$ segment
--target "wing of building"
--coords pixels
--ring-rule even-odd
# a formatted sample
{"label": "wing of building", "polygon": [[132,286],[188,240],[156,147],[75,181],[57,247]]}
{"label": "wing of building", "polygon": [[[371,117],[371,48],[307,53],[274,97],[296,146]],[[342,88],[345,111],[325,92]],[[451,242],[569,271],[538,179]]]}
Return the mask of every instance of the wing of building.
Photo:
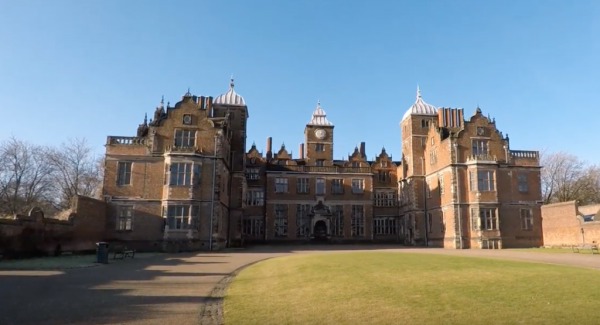
{"label": "wing of building", "polygon": [[304,140],[299,146],[296,158],[284,145],[274,150],[272,136],[267,139],[266,152],[260,152],[255,145],[246,148],[246,128],[249,115],[245,100],[236,93],[231,79],[229,91],[217,97],[192,95],[189,91],[173,106],[160,102],[150,122],[145,118],[134,137],[109,136],[107,140],[103,193],[109,208],[107,230],[111,241],[126,242],[128,247],[159,248],[169,251],[214,249],[251,243],[362,242],[382,242],[455,248],[533,247],[541,245],[540,190],[540,165],[537,151],[511,151],[509,139],[496,128],[496,123],[477,108],[471,118],[465,119],[463,109],[436,107],[425,102],[418,91],[414,104],[409,107],[400,122],[402,157],[395,161],[384,149],[375,157],[367,158],[364,141],[344,160],[333,160],[334,126],[318,102],[304,128]]}

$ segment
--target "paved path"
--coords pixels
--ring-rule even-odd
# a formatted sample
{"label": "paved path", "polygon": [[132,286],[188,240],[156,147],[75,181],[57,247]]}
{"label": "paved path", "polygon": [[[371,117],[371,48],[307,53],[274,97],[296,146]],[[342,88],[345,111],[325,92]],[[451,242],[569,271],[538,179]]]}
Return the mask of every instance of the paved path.
{"label": "paved path", "polygon": [[261,247],[240,251],[171,255],[159,257],[119,261],[100,267],[59,271],[0,271],[0,325],[54,325],[87,324],[91,325],[110,324],[146,324],[151,325],[196,324],[200,322],[199,314],[209,306],[214,306],[220,299],[211,295],[216,285],[238,268],[268,258],[297,253],[353,251],[360,250],[386,250],[404,252],[436,253],[469,256],[503,258],[588,267],[600,269],[600,256],[585,254],[540,253],[503,250],[487,250],[401,249],[382,246],[303,246],[299,247]]}

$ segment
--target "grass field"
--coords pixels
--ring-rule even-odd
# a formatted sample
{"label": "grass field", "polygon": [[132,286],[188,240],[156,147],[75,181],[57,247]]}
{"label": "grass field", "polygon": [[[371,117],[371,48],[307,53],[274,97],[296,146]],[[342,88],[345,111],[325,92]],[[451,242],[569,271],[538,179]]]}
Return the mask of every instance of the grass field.
{"label": "grass field", "polygon": [[381,252],[354,252],[348,253],[298,254],[260,262],[242,271],[229,286],[224,301],[225,325],[267,325],[271,324],[286,325],[333,324],[338,325],[375,324],[402,324],[406,325],[439,324],[529,324],[553,325],[558,324],[599,324],[600,312],[596,302],[600,299],[600,271],[573,267],[503,260],[428,254]]}

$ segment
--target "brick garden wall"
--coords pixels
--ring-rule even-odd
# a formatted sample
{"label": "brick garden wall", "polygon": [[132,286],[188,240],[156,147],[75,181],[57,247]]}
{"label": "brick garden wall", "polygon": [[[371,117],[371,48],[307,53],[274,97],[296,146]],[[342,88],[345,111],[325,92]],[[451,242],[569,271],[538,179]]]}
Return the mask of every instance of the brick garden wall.
{"label": "brick garden wall", "polygon": [[86,197],[76,197],[73,202],[72,208],[67,220],[61,220],[45,216],[43,210],[34,207],[27,215],[17,215],[9,219],[0,219],[0,254],[5,258],[12,258],[48,255],[66,251],[78,252],[95,249],[95,243],[104,239],[106,208],[105,202]]}
{"label": "brick garden wall", "polygon": [[573,201],[546,205],[542,206],[542,224],[544,245],[559,246],[571,245],[584,243],[600,242],[600,221],[597,216],[595,221],[584,222],[581,215],[592,214],[598,213],[599,206],[583,206],[579,207],[575,201]]}

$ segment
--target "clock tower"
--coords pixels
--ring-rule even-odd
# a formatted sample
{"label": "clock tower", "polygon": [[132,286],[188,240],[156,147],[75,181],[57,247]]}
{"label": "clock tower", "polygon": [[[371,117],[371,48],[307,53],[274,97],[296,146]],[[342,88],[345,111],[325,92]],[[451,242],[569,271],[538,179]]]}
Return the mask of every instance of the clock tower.
{"label": "clock tower", "polygon": [[327,120],[325,111],[321,107],[320,102],[318,102],[316,107],[312,114],[310,121],[306,124],[304,132],[304,156],[307,161],[307,165],[312,166],[332,166],[333,156],[333,133],[334,125]]}

